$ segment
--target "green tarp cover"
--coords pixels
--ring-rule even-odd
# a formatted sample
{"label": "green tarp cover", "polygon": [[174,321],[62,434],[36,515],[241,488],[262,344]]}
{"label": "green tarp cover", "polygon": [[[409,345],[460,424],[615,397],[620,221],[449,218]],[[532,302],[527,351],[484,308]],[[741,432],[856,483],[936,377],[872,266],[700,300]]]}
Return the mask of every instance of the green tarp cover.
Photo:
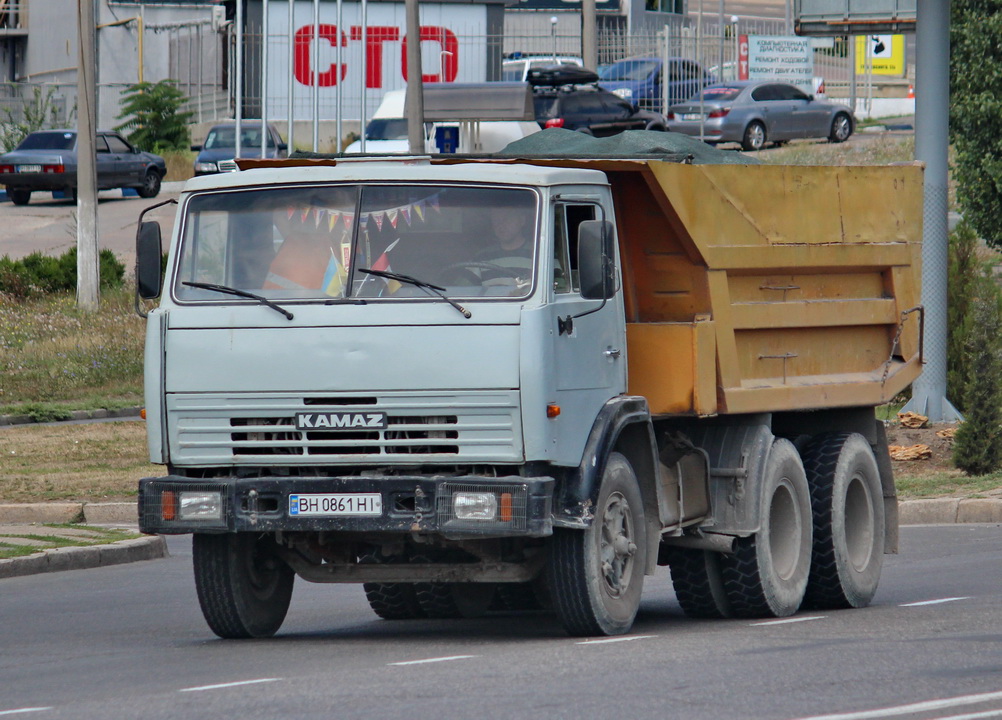
{"label": "green tarp cover", "polygon": [[633,157],[666,159],[677,162],[690,162],[694,164],[759,164],[758,160],[746,156],[739,152],[720,150],[699,140],[679,133],[641,130],[625,131],[613,136],[598,138],[579,132],[557,128],[549,128],[512,142],[496,154],[501,157],[629,158]]}

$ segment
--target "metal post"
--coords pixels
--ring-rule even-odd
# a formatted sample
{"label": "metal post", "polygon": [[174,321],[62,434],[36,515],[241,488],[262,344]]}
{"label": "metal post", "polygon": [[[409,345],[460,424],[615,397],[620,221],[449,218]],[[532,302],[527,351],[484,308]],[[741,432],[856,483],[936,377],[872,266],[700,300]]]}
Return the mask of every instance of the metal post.
{"label": "metal post", "polygon": [[582,0],[582,59],[586,68],[595,71],[598,66],[597,31],[596,6],[595,0]]}
{"label": "metal post", "polygon": [[336,72],[336,95],[335,99],[336,109],[336,149],[339,154],[342,150],[342,139],[343,135],[342,124],[342,56],[343,32],[343,13],[342,0],[337,0],[336,7],[337,21],[337,29],[336,46],[335,50],[337,71]]}
{"label": "metal post", "polygon": [[262,9],[262,27],[261,98],[261,134],[260,157],[263,158],[267,157],[267,142],[268,138],[267,119],[268,81],[269,55],[269,0],[263,0]]}
{"label": "metal post", "polygon": [[419,0],[405,0],[405,11],[407,46],[407,71],[406,109],[408,120],[408,148],[411,155],[422,155],[426,152],[424,136],[424,116],[421,47],[420,38]]}
{"label": "metal post", "polygon": [[241,154],[242,112],[243,94],[242,90],[243,82],[243,44],[244,40],[243,15],[243,0],[237,0],[236,11],[235,83],[235,158],[239,158]]}
{"label": "metal post", "polygon": [[[366,140],[366,89],[368,77],[368,43],[367,4],[366,0],[361,0],[361,26],[362,50],[360,100],[360,152],[365,153],[366,148],[365,144]],[[420,35],[415,39],[420,48]],[[421,77],[419,73],[418,77],[420,82]]]}
{"label": "metal post", "polygon": [[925,369],[913,385],[913,393],[906,409],[925,415],[933,422],[953,422],[963,419],[946,397],[947,355],[947,306],[948,250],[947,215],[948,207],[948,161],[949,48],[950,3],[942,0],[918,0],[917,12],[916,67],[915,158],[925,164],[924,191],[922,273],[922,301],[925,308]]}
{"label": "metal post", "polygon": [[95,88],[96,58],[96,35],[94,9],[94,0],[77,0],[78,48],[77,91],[78,112],[77,227],[77,304],[82,310],[97,311],[99,304],[99,274],[96,165],[95,150],[96,124]]}
{"label": "metal post", "polygon": [[199,124],[203,121],[203,104],[204,96],[203,73],[203,68],[205,64],[203,55],[204,47],[202,35],[202,25],[197,25],[196,30],[198,41],[198,55],[200,60],[198,71],[198,92],[197,115]]}
{"label": "metal post", "polygon": [[288,0],[288,40],[289,44],[288,67],[289,76],[287,84],[288,98],[288,116],[287,139],[288,150],[290,154],[294,151],[294,119],[295,113],[294,102],[295,76],[294,72],[295,54],[295,33],[294,16],[295,0]]}
{"label": "metal post", "polygon": [[[319,73],[315,70],[311,72],[312,82],[312,106],[313,128],[312,148],[314,153],[319,151]],[[318,66],[320,41],[319,0],[313,0],[313,41],[312,50],[310,54],[312,68]]]}
{"label": "metal post", "polygon": [[550,19],[551,26],[552,46],[552,59],[555,64],[556,62],[557,52],[556,27],[559,19],[555,16],[551,16]]}

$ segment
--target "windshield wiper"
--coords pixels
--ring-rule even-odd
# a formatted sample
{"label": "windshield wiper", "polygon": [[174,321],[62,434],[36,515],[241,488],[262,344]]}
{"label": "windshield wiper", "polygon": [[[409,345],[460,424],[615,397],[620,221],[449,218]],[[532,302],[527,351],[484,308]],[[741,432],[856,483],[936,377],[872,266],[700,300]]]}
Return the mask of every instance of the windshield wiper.
{"label": "windshield wiper", "polygon": [[264,297],[247,291],[222,285],[212,283],[194,282],[182,281],[182,284],[191,287],[215,291],[221,293],[234,295],[256,300],[282,314],[290,320],[294,318],[293,314],[289,311],[283,308]]}
{"label": "windshield wiper", "polygon": [[411,276],[397,273],[369,268],[358,268],[358,271],[364,273],[413,285],[437,296],[444,300],[462,314],[467,319],[471,318],[471,312],[448,297],[443,292],[445,288],[418,279]]}

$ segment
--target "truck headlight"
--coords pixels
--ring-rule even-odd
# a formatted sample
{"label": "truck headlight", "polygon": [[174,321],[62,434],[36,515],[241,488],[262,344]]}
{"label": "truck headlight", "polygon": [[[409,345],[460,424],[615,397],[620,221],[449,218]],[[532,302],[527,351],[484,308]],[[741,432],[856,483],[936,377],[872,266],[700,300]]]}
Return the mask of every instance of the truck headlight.
{"label": "truck headlight", "polygon": [[180,520],[222,520],[222,497],[220,492],[192,491],[179,491],[178,496],[178,512]]}
{"label": "truck headlight", "polygon": [[498,504],[496,495],[491,492],[456,492],[453,496],[453,515],[458,520],[479,520],[488,521],[493,520],[497,517]]}

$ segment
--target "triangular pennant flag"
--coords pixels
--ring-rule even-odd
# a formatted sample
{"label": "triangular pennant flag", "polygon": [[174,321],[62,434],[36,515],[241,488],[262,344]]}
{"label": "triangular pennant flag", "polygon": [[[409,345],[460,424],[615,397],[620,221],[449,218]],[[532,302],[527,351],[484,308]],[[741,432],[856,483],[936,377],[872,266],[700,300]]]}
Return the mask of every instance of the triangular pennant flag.
{"label": "triangular pennant flag", "polygon": [[303,207],[300,212],[300,216],[301,223],[305,223],[309,216],[311,208],[309,207]]}
{"label": "triangular pennant flag", "polygon": [[440,208],[438,195],[433,195],[427,199],[427,204],[431,206],[436,212],[440,212]]}
{"label": "triangular pennant flag", "polygon": [[297,209],[293,206],[291,206],[287,208],[287,220],[291,220]]}
{"label": "triangular pennant flag", "polygon": [[359,221],[360,229],[364,232],[367,228],[368,222],[370,215],[367,213],[361,215]]}
{"label": "triangular pennant flag", "polygon": [[354,213],[344,213],[343,216],[346,228],[350,229],[354,220]]}
{"label": "triangular pennant flag", "polygon": [[321,217],[322,209],[314,207],[313,209],[315,228],[319,228]]}
{"label": "triangular pennant flag", "polygon": [[411,219],[410,208],[409,206],[405,206],[401,208],[401,212],[408,226],[411,224]]}
{"label": "triangular pennant flag", "polygon": [[422,222],[424,221],[424,212],[423,201],[416,203],[413,207],[415,213]]}
{"label": "triangular pennant flag", "polygon": [[392,227],[395,228],[397,227],[398,217],[398,210],[396,209],[386,210],[387,217],[389,220]]}
{"label": "triangular pennant flag", "polygon": [[377,226],[377,229],[381,231],[383,223],[385,216],[383,213],[377,213],[372,216],[375,221]]}
{"label": "triangular pennant flag", "polygon": [[336,211],[328,211],[328,230],[332,232],[336,225],[340,216],[340,213]]}

